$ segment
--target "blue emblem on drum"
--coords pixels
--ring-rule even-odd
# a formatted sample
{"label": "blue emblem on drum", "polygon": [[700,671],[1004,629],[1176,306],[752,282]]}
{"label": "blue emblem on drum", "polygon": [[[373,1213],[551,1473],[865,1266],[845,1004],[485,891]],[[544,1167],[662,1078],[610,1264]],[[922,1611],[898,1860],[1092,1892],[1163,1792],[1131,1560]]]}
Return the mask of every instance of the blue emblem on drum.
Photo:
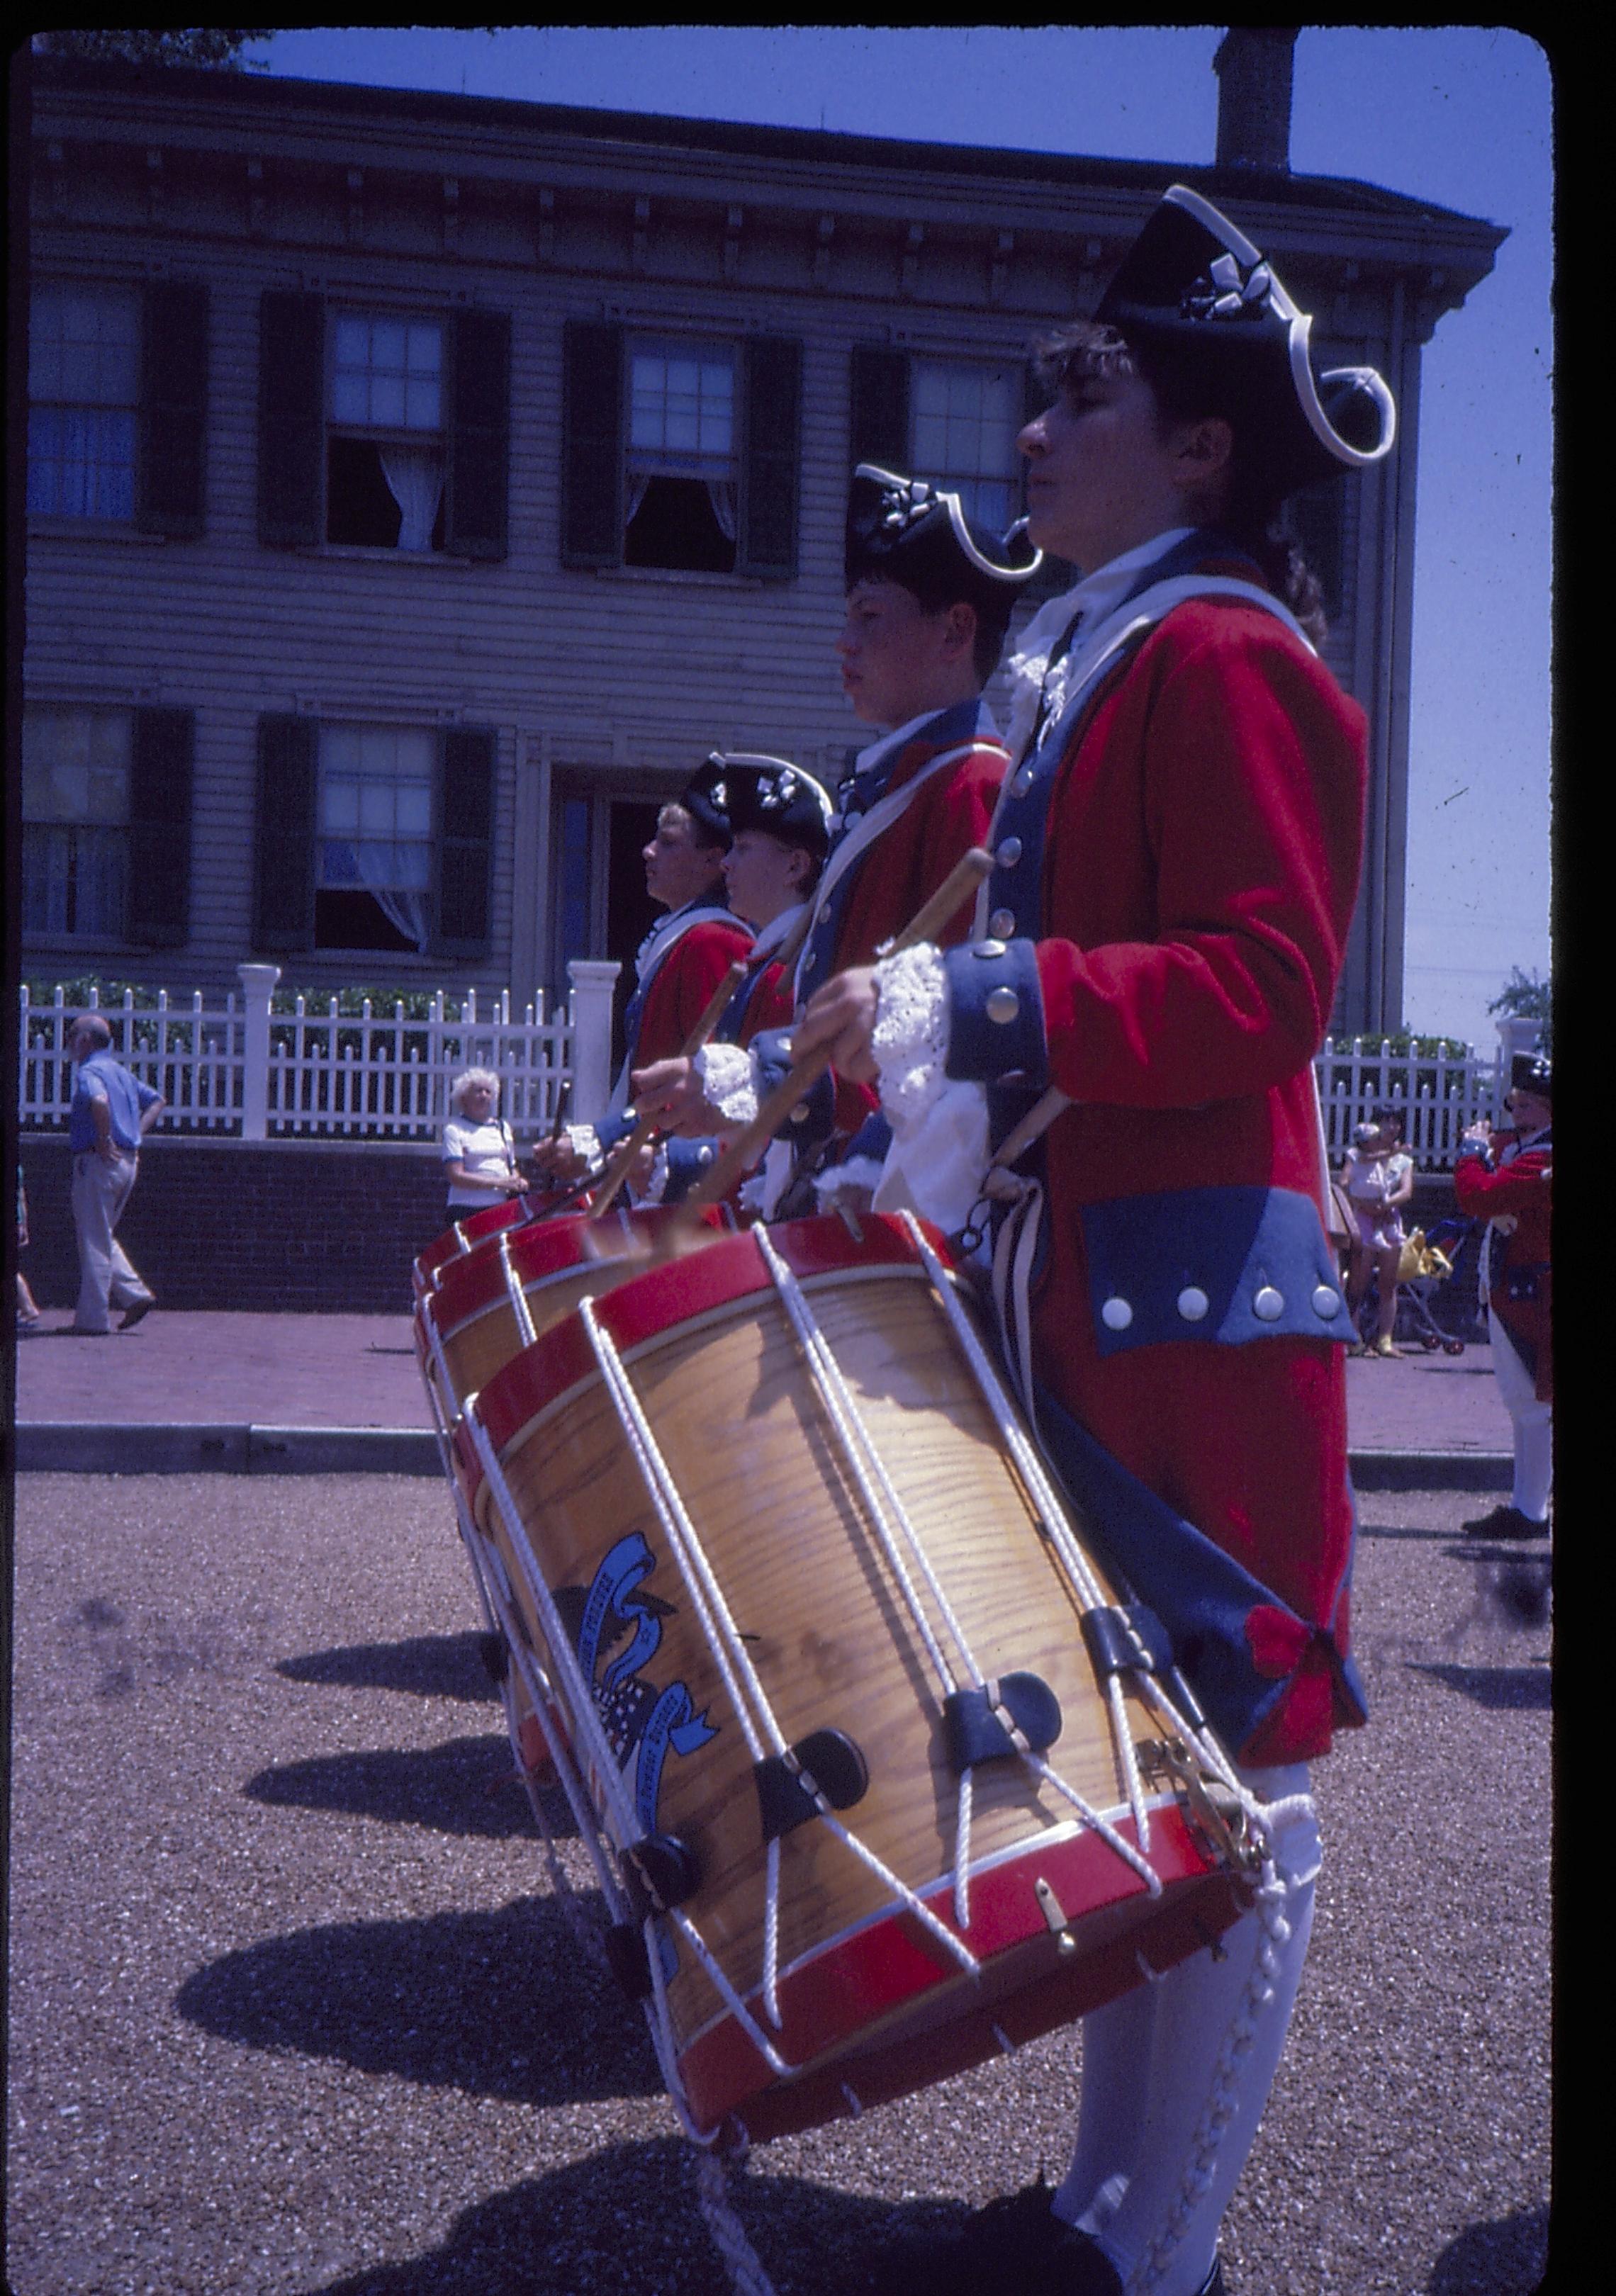
{"label": "blue emblem on drum", "polygon": [[[655,1831],[662,1773],[669,1753],[688,1756],[718,1734],[704,1713],[697,1713],[686,1685],[678,1681],[660,1689],[639,1677],[661,1644],[663,1620],[673,1608],[641,1586],[655,1567],[656,1558],[643,1535],[636,1530],[618,1541],[603,1560],[583,1600],[574,1629],[579,1664],[595,1693],[615,1760],[625,1773],[634,1764],[633,1789],[638,1818],[648,1832]],[[601,1653],[614,1647],[627,1629],[632,1635],[628,1645],[597,1672]],[[573,1602],[566,1606],[576,1613],[579,1589],[568,1589]]]}

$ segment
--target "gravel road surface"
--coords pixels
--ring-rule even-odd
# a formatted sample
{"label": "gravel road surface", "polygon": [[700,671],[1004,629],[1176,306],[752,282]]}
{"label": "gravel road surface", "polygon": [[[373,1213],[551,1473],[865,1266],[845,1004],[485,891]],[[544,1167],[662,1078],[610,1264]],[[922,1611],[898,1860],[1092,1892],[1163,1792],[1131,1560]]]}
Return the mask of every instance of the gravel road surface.
{"label": "gravel road surface", "polygon": [[[642,2023],[572,1946],[474,1649],[475,1601],[442,1486],[403,1478],[34,1476],[17,1483],[8,2265],[16,2296],[722,2296],[728,2284],[697,2211],[691,2160],[661,2092]],[[1374,1717],[1314,1772],[1327,1845],[1313,1948],[1285,2062],[1224,2235],[1229,2296],[1525,2296],[1545,2276],[1549,2185],[1549,1631],[1507,1623],[1486,1591],[1491,1562],[1456,1534],[1473,1496],[1369,1496],[1356,1582],[1357,1643]],[[745,2226],[781,2296],[854,2296],[889,2230],[972,2206],[1063,2164],[1080,2080],[1079,2041],[1070,2031],[855,2122],[759,2148],[735,2188]]]}

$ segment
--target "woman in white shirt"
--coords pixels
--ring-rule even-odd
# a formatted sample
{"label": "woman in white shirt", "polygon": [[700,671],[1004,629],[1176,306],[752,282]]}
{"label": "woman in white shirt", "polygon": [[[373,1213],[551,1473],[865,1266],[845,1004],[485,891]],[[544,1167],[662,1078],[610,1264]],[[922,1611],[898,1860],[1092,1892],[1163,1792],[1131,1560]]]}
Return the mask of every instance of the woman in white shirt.
{"label": "woman in white shirt", "polygon": [[1348,1300],[1355,1313],[1366,1290],[1372,1267],[1378,1282],[1377,1328],[1374,1341],[1355,1344],[1352,1353],[1389,1358],[1398,1353],[1392,1337],[1396,1313],[1398,1273],[1405,1236],[1400,1208],[1412,1198],[1415,1172],[1413,1158],[1403,1148],[1404,1116],[1397,1107],[1382,1107],[1359,1131],[1347,1152],[1343,1181],[1357,1224],[1348,1283]]}
{"label": "woman in white shirt", "polygon": [[516,1166],[514,1144],[509,1126],[496,1115],[500,1086],[498,1076],[484,1069],[468,1069],[455,1078],[450,1089],[451,1115],[442,1128],[442,1157],[449,1186],[448,1207],[453,1218],[495,1204],[525,1189],[529,1182]]}

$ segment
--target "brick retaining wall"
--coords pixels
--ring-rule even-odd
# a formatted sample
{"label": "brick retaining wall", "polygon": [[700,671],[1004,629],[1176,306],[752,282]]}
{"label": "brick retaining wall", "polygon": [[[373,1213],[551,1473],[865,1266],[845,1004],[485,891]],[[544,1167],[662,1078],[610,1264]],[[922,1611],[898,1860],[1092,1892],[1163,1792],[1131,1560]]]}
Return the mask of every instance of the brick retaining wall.
{"label": "brick retaining wall", "polygon": [[[166,1306],[173,1309],[389,1313],[410,1308],[410,1262],[447,1223],[439,1152],[434,1145],[210,1141],[162,1136],[159,1130],[143,1152],[140,1177],[119,1232],[131,1258]],[[70,1202],[70,1161],[64,1136],[32,1136],[21,1143],[32,1239],[21,1262],[41,1307],[70,1309],[78,1295],[77,1256]],[[1474,1247],[1433,1298],[1433,1312],[1444,1327],[1465,1335],[1475,1308]],[[1430,1226],[1455,1210],[1451,1179],[1433,1175],[1418,1179],[1409,1225]]]}
{"label": "brick retaining wall", "polygon": [[[143,1150],[139,1178],[119,1232],[130,1257],[164,1305],[171,1309],[403,1313],[411,1306],[410,1267],[415,1253],[447,1225],[446,1188],[435,1144],[243,1143],[164,1136],[159,1130]],[[72,1308],[78,1292],[78,1265],[70,1202],[71,1161],[64,1136],[35,1136],[20,1144],[29,1210],[30,1242],[20,1262],[42,1308]]]}

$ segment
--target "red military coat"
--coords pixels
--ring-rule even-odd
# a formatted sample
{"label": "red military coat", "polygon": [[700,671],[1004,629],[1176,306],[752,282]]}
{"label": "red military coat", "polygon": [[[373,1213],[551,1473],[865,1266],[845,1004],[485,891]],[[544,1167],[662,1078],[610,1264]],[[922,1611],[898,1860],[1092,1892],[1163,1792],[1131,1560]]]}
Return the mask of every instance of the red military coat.
{"label": "red military coat", "polygon": [[1488,1147],[1466,1148],[1455,1168],[1455,1190],[1460,1210],[1468,1217],[1496,1222],[1489,1249],[1489,1303],[1531,1373],[1538,1401],[1553,1400],[1551,1244],[1552,1139],[1547,1129],[1532,1135],[1527,1145],[1516,1132],[1496,1134]]}
{"label": "red military coat", "polygon": [[636,1070],[678,1054],[733,962],[745,959],[753,936],[740,919],[716,916],[693,925],[679,939],[657,968],[644,993],[636,1039],[629,1048],[628,1066]]}
{"label": "red military coat", "polygon": [[[1352,1516],[1341,1339],[1348,1324],[1318,1212],[1322,1150],[1310,1064],[1328,1023],[1358,882],[1366,784],[1366,718],[1286,626],[1257,604],[1197,599],[1173,607],[1039,756],[1047,805],[1024,821],[1009,801],[1033,781],[1032,761],[1014,776],[994,832],[998,863],[988,896],[1001,921],[1009,900],[1037,944],[989,942],[951,955],[951,1072],[1052,1082],[1074,1100],[1044,1141],[1045,1246],[1030,1305],[1038,1382],[1137,1481],[1290,1607],[1254,1603],[1243,1629],[1256,1674],[1283,1683],[1237,1755],[1253,1764],[1302,1760],[1328,1749],[1333,1725],[1363,1718],[1346,1656]],[[996,1069],[980,1045],[1010,1038]]]}

